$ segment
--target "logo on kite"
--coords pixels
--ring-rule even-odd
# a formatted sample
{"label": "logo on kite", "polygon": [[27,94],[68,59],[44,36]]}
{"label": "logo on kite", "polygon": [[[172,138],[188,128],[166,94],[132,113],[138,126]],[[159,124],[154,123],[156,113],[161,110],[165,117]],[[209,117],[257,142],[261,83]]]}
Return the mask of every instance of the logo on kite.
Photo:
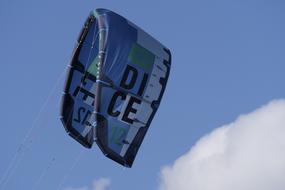
{"label": "logo on kite", "polygon": [[75,47],[66,79],[61,109],[61,119],[64,127],[70,136],[87,148],[91,148],[95,141],[99,147],[106,156],[115,161],[127,167],[131,167],[141,144],[160,104],[167,82],[170,70],[171,62],[171,53],[167,48],[141,29],[123,17],[111,11],[104,9],[97,9],[91,12],[85,23],[79,36]]}

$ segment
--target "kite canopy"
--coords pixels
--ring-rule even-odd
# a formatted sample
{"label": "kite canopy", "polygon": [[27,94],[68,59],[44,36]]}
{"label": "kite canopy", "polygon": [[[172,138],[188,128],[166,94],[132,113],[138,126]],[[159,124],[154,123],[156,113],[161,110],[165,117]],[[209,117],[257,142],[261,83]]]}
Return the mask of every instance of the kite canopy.
{"label": "kite canopy", "polygon": [[121,16],[111,11],[104,9],[97,9],[90,14],[81,32],[76,44],[68,73],[62,102],[61,113],[61,119],[66,130],[72,137],[84,146],[90,148],[95,141],[106,156],[119,163],[127,167],[131,167],[141,144],[155,114],[160,104],[166,85],[170,70],[171,58],[170,51],[151,36],[135,25]]}

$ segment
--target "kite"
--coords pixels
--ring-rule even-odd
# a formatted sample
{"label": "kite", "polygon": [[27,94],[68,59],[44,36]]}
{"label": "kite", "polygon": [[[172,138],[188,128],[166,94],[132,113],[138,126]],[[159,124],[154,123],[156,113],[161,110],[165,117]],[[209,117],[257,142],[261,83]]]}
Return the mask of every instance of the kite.
{"label": "kite", "polygon": [[159,106],[165,90],[170,71],[171,63],[171,55],[170,50],[137,26],[123,17],[109,10],[103,9],[97,9],[91,12],[84,25],[77,40],[72,56],[71,62],[68,68],[61,108],[61,120],[66,131],[69,135],[85,147],[91,148],[94,142],[99,146],[104,155],[126,167],[131,167],[142,142]]}

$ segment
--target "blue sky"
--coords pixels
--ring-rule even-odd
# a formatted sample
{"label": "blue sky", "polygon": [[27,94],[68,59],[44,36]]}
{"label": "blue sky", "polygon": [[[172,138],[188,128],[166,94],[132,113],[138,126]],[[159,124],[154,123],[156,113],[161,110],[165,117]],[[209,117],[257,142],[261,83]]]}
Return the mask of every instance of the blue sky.
{"label": "blue sky", "polygon": [[[221,1],[204,0],[200,1],[177,0],[173,1],[124,1],[73,1],[0,0],[0,56],[1,60],[0,81],[1,92],[0,109],[2,134],[0,140],[0,175],[2,179],[0,189],[37,189],[46,190],[70,187],[82,187],[101,177],[111,178],[111,189],[157,189],[159,182],[159,172],[164,165],[170,164],[177,158],[189,150],[200,137],[218,127],[233,120],[241,114],[247,113],[272,100],[285,97],[284,83],[285,79],[285,36],[284,11],[285,5],[284,1]],[[108,8],[128,18],[170,48],[173,57],[172,68],[168,85],[159,110],[131,169],[125,169],[105,157],[95,145],[91,151],[74,142],[65,132],[59,119],[59,106],[64,80],[65,69],[68,64],[78,34],[89,12],[96,8]],[[28,134],[28,138],[19,152],[18,148]],[[17,155],[14,163],[10,162],[15,154]]]}

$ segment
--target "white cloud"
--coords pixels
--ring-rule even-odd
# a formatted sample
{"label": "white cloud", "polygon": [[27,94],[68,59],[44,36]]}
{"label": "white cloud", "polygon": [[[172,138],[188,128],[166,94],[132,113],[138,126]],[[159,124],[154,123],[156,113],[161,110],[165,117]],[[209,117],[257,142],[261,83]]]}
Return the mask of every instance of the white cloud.
{"label": "white cloud", "polygon": [[79,188],[66,188],[63,190],[88,190],[88,188],[86,187],[83,187]]}
{"label": "white cloud", "polygon": [[72,188],[66,188],[63,190],[107,190],[107,189],[111,184],[111,183],[110,179],[106,178],[100,178],[98,179],[93,181],[93,183],[92,187],[88,188],[89,187]]}
{"label": "white cloud", "polygon": [[105,190],[109,185],[110,187],[111,182],[110,179],[106,178],[101,178],[99,179],[94,181],[93,184],[93,189],[91,190]]}
{"label": "white cloud", "polygon": [[211,133],[201,138],[193,148],[189,152],[177,159],[173,165],[164,167],[161,172],[160,190],[165,190],[285,190],[285,100],[277,100],[249,114],[241,116],[234,122],[216,129]]}

